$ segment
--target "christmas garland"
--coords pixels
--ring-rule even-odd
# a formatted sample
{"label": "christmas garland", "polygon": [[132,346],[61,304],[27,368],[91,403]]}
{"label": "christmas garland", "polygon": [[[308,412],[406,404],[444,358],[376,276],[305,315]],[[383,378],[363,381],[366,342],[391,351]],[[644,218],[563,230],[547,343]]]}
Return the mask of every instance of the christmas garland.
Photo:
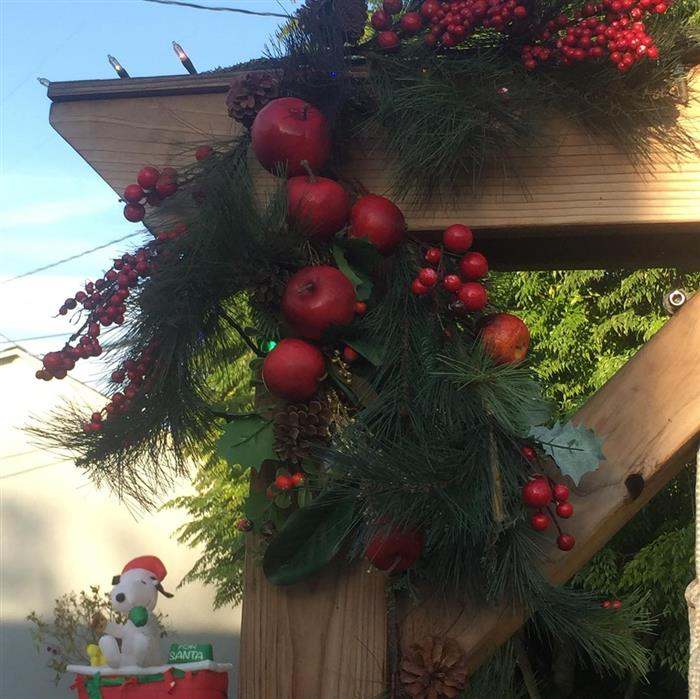
{"label": "christmas garland", "polygon": [[[407,3],[389,0],[370,19],[378,33],[366,38],[364,2],[308,1],[284,36],[284,52],[260,70],[240,73],[227,98],[229,113],[247,129],[233,144],[200,146],[186,172],[144,166],[124,192],[124,217],[134,222],[147,218],[153,239],[115,261],[106,274],[65,301],[58,313],[75,312],[80,326],[64,349],[46,354],[38,379],[62,379],[79,361],[102,354],[103,329],[122,326],[111,350],[110,402],[87,418],[76,406],[62,411],[46,426],[32,428],[40,437],[80,455],[79,465],[123,495],[147,506],[204,446],[214,447],[239,479],[249,468],[257,474],[239,529],[261,534],[263,571],[272,583],[287,586],[316,573],[339,555],[350,561],[364,558],[421,596],[425,589],[474,601],[512,605],[532,617],[539,633],[571,638],[596,667],[643,673],[646,655],[633,634],[648,627],[632,599],[621,609],[547,582],[537,565],[544,536],[566,552],[576,545],[565,525],[574,513],[568,490],[603,460],[604,446],[586,426],[557,423],[526,363],[530,334],[522,321],[488,304],[488,260],[476,249],[468,222],[456,222],[432,241],[411,234],[396,203],[336,177],[353,123],[378,130],[397,165],[396,190],[429,196],[437,182],[459,183],[465,175],[475,187],[490,161],[531,140],[541,127],[541,112],[560,112],[610,136],[643,158],[659,137],[678,156],[695,148],[675,118],[682,98],[675,86],[692,43],[678,14],[662,21],[667,5],[653,0],[619,0],[577,7],[506,0]],[[218,405],[212,401],[212,379],[224,379],[248,362],[255,399],[248,390]],[[265,202],[256,194],[249,168],[249,149],[263,167],[279,178],[279,188]],[[419,697],[424,677],[415,657],[401,672],[407,693]],[[464,673],[455,669],[456,692],[464,688]]]}

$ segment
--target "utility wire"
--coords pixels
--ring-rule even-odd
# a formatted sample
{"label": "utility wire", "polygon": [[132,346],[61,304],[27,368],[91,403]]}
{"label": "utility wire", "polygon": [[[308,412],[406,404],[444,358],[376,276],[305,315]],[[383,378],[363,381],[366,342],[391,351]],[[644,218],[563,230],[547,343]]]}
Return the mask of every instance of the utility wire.
{"label": "utility wire", "polygon": [[75,255],[59,260],[55,262],[29,271],[2,281],[1,280],[0,285],[9,283],[38,273],[47,270],[65,263],[82,257],[128,239],[142,234],[142,231],[138,231],[108,242],[99,246],[89,249]]}
{"label": "utility wire", "polygon": [[61,459],[61,460],[38,466],[31,467],[24,469],[0,476],[0,480],[3,480],[18,476],[23,475],[30,472],[39,470],[54,466],[59,464],[68,462],[73,461],[70,459]]}
{"label": "utility wire", "polygon": [[218,7],[206,6],[193,3],[174,0],[143,0],[146,2],[151,2],[159,4],[178,6],[205,10],[230,12],[249,15],[268,17],[276,17],[286,19],[292,19],[293,15],[270,12],[249,10],[239,8],[227,7]]}

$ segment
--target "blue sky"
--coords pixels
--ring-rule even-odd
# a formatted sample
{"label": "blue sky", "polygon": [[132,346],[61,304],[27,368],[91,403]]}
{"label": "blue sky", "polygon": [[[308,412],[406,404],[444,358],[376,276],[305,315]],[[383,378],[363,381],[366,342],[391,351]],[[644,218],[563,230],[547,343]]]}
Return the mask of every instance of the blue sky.
{"label": "blue sky", "polygon": [[[133,232],[135,226],[125,221],[114,193],[48,124],[49,102],[37,76],[54,81],[116,77],[105,56],[113,53],[134,77],[185,73],[170,45],[174,39],[182,45],[200,71],[259,56],[281,20],[160,5],[134,0],[0,0],[0,331],[15,340],[62,332],[68,327],[65,318],[51,319],[64,298],[77,290],[79,283],[100,273],[107,262],[116,252],[126,250],[127,242],[19,281],[6,283],[6,279]],[[291,0],[226,0],[205,2],[199,4],[240,7],[271,12],[293,11],[299,4]],[[62,341],[58,339],[22,343],[39,355]]]}

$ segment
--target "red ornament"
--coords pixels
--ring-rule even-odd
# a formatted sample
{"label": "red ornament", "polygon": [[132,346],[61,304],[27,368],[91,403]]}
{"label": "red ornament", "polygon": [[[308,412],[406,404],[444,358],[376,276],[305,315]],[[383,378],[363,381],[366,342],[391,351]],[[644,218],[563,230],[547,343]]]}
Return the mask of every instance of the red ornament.
{"label": "red ornament", "polygon": [[143,205],[130,203],[125,205],[123,213],[125,218],[129,221],[134,223],[142,221],[145,215],[145,209]]}
{"label": "red ornament", "polygon": [[420,556],[423,546],[423,538],[421,534],[412,530],[402,531],[393,527],[390,531],[379,530],[370,540],[366,550],[366,556],[371,563],[380,570],[391,572],[401,572],[412,566]]}
{"label": "red ornament", "polygon": [[290,176],[306,174],[302,161],[307,161],[310,168],[314,171],[321,171],[330,156],[331,147],[330,128],[326,118],[315,106],[293,96],[271,100],[257,115],[251,129],[252,148],[260,163],[273,174],[277,174],[281,171]]}
{"label": "red ornament", "polygon": [[482,278],[486,276],[489,270],[488,263],[484,255],[478,252],[467,252],[461,259],[459,263],[460,272],[466,281],[474,281]]}
{"label": "red ornament", "polygon": [[383,10],[377,10],[372,14],[371,19],[371,24],[374,29],[379,30],[385,30],[390,28],[391,24],[391,17]]}
{"label": "red ornament", "polygon": [[400,24],[401,29],[408,35],[413,35],[419,32],[423,27],[423,21],[420,13],[416,12],[408,12],[401,17]]}
{"label": "red ornament", "polygon": [[420,279],[417,278],[412,281],[411,290],[414,295],[424,295],[430,292],[430,288],[421,283]]}
{"label": "red ornament", "polygon": [[436,271],[432,268],[423,268],[419,270],[418,277],[419,281],[426,287],[432,287],[437,283],[438,279],[438,275]]}
{"label": "red ornament", "polygon": [[549,517],[545,513],[541,512],[536,512],[538,513],[533,514],[530,520],[530,524],[532,529],[536,531],[544,531],[548,528],[550,521]]}
{"label": "red ornament", "polygon": [[289,490],[294,486],[291,476],[285,474],[281,474],[276,477],[275,481],[275,485],[278,489],[283,490]]}
{"label": "red ornament", "polygon": [[537,461],[537,455],[536,450],[529,446],[522,446],[520,450],[521,454],[526,461],[533,463]]}
{"label": "red ornament", "polygon": [[406,232],[406,223],[402,212],[395,204],[385,197],[369,194],[359,198],[352,208],[350,216],[350,236],[366,238],[384,255],[390,254],[404,239]]}
{"label": "red ornament", "polygon": [[367,309],[367,305],[366,303],[362,301],[358,301],[355,305],[355,312],[357,315],[362,316],[366,313]]}
{"label": "red ornament", "polygon": [[455,293],[461,288],[462,282],[458,275],[451,274],[446,276],[443,280],[443,284],[444,288],[450,292]]}
{"label": "red ornament", "polygon": [[555,484],[553,488],[553,494],[556,501],[560,503],[564,503],[568,501],[570,493],[569,489],[566,485],[562,484]]}
{"label": "red ornament", "polygon": [[569,551],[574,548],[575,542],[575,538],[569,534],[563,533],[558,536],[557,541],[557,545],[560,550],[565,551]]}
{"label": "red ornament", "polygon": [[487,317],[481,327],[480,337],[483,345],[487,352],[497,364],[516,364],[522,361],[525,357],[529,348],[530,338],[529,330],[522,320],[516,316],[505,313],[499,313]]}
{"label": "red ornament", "polygon": [[355,315],[356,294],[353,285],[345,275],[334,267],[323,265],[302,268],[290,278],[285,288],[281,304],[284,317],[294,330],[306,338],[320,339],[326,328],[347,325],[351,323]]}
{"label": "red ornament", "polygon": [[383,0],[382,6],[385,12],[390,15],[397,14],[402,10],[403,6],[402,0]]}
{"label": "red ornament", "polygon": [[291,224],[299,226],[301,231],[316,239],[328,239],[344,227],[347,223],[350,211],[350,201],[345,189],[338,183],[330,179],[322,177],[311,175],[291,177],[287,182],[288,217]]}
{"label": "red ornament", "polygon": [[318,384],[326,373],[324,357],[316,347],[303,340],[288,338],[280,341],[264,360],[262,371],[262,377],[265,385],[272,394],[289,401],[305,401],[311,398],[318,388]]}
{"label": "red ornament", "polygon": [[425,260],[429,263],[435,265],[439,264],[442,256],[442,252],[440,248],[432,247],[426,251]]}
{"label": "red ornament", "polygon": [[467,282],[461,286],[458,292],[458,298],[464,305],[465,310],[469,312],[474,312],[482,310],[487,305],[488,299],[487,291],[484,286],[476,282]]}
{"label": "red ornament", "polygon": [[154,188],[160,176],[160,172],[155,167],[149,166],[144,166],[139,172],[137,176],[137,183],[145,190],[149,190]]}
{"label": "red ornament", "polygon": [[539,508],[544,507],[549,504],[552,498],[552,491],[546,479],[542,477],[537,477],[530,480],[523,486],[522,493],[522,499],[525,505],[529,507]]}
{"label": "red ornament", "polygon": [[123,198],[127,203],[137,204],[144,198],[145,194],[141,186],[137,184],[131,184],[126,187],[124,191]]}
{"label": "red ornament", "polygon": [[197,161],[202,161],[208,158],[213,154],[213,149],[209,146],[205,145],[197,148],[195,152],[195,157]]}
{"label": "red ornament", "polygon": [[473,234],[470,228],[461,224],[453,224],[446,229],[443,234],[443,242],[445,246],[450,252],[457,253],[465,253],[471,246],[473,242]]}
{"label": "red ornament", "polygon": [[343,350],[343,357],[346,362],[351,363],[355,362],[360,356],[358,352],[349,346],[345,346]]}
{"label": "red ornament", "polygon": [[574,514],[574,509],[570,502],[564,502],[557,505],[556,510],[556,515],[564,519],[568,519]]}
{"label": "red ornament", "polygon": [[400,46],[400,39],[396,32],[389,30],[378,32],[377,39],[378,44],[384,51],[389,51],[394,50]]}

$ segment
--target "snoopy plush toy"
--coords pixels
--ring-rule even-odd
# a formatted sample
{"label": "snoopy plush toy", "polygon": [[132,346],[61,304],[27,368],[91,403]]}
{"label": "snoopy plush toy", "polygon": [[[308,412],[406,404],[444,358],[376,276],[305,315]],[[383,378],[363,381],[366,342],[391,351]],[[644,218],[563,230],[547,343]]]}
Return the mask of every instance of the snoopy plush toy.
{"label": "snoopy plush toy", "polygon": [[112,608],[127,618],[126,622],[122,624],[108,622],[105,627],[105,634],[99,639],[99,647],[109,667],[113,668],[158,666],[161,662],[159,648],[159,626],[153,615],[159,593],[169,598],[174,596],[163,589],[162,582],[167,574],[166,568],[159,558],[148,555],[135,558],[125,565],[120,575],[114,576],[112,581],[113,587],[110,595]]}

